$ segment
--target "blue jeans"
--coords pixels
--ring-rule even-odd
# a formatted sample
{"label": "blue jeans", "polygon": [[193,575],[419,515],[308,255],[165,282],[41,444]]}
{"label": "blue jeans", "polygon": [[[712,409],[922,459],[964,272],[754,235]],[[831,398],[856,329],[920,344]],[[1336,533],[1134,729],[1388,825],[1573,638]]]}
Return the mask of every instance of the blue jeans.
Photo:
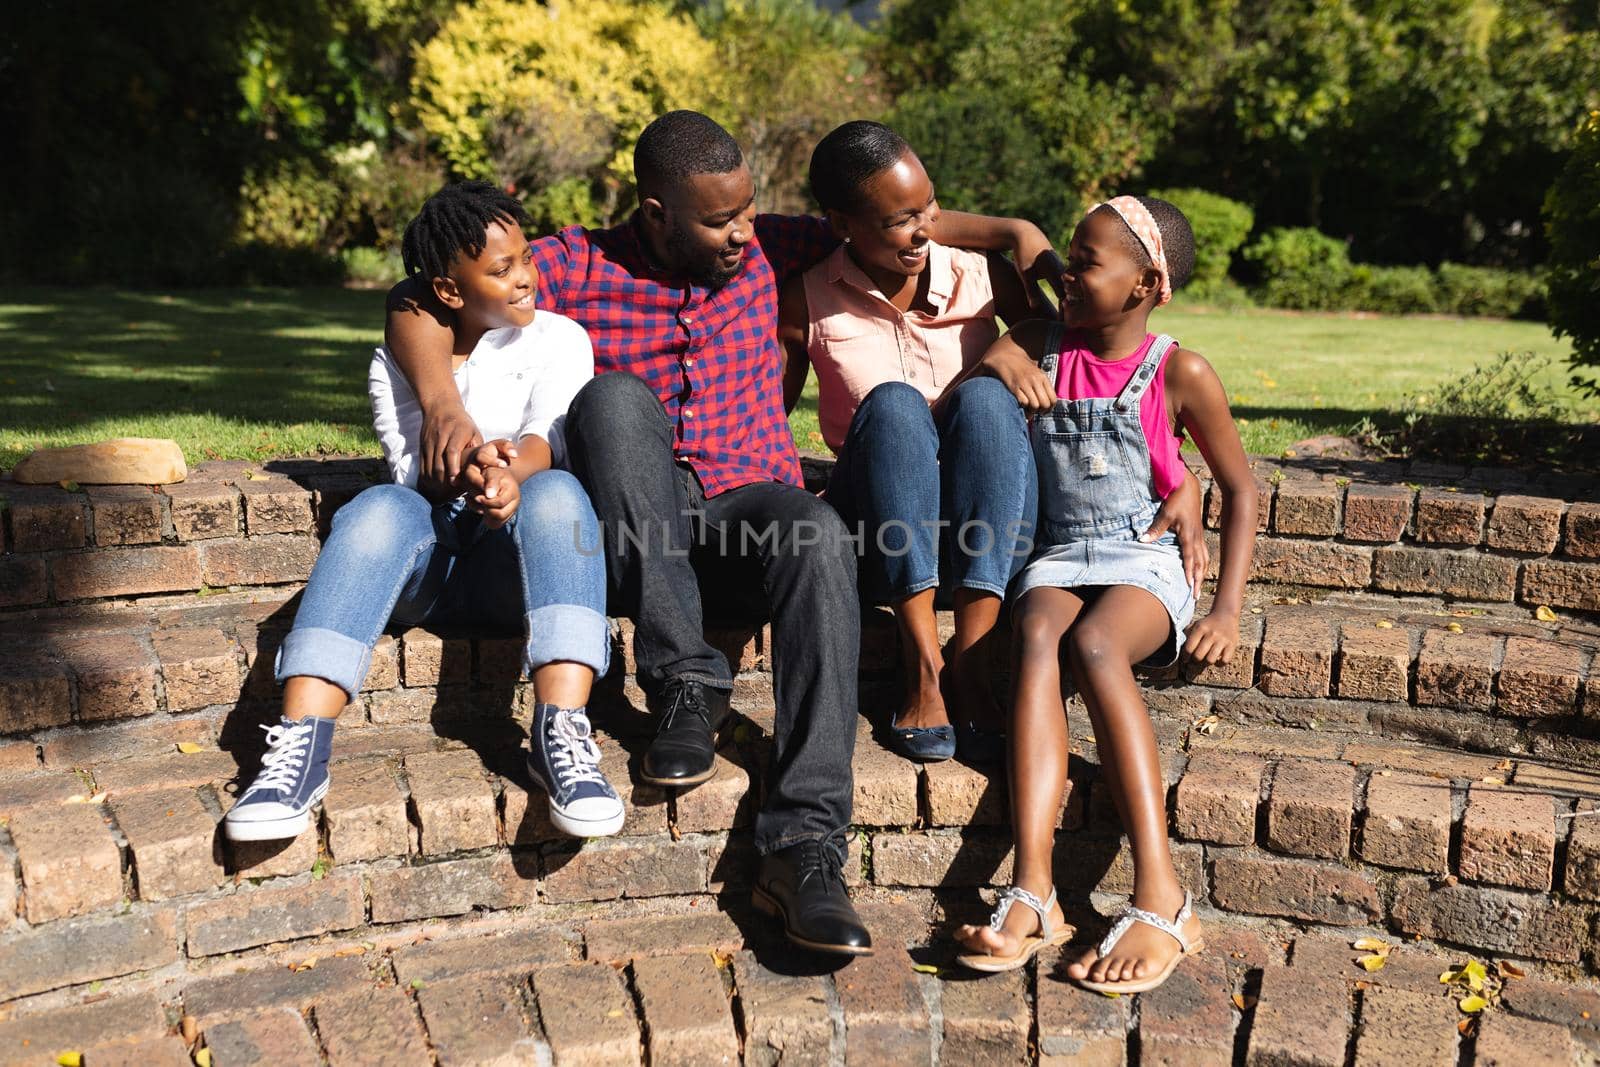
{"label": "blue jeans", "polygon": [[1025,418],[1017,401],[996,378],[976,377],[959,385],[936,418],[922,394],[906,383],[890,382],[875,387],[857,408],[825,493],[853,533],[860,523],[865,535],[860,569],[862,598],[874,603],[895,602],[932,587],[975,589],[1001,595],[1028,558],[1037,507],[1037,481]]}
{"label": "blue jeans", "polygon": [[295,621],[278,654],[277,679],[313,675],[337,685],[354,699],[366,675],[375,643],[388,624],[408,626],[424,622],[525,629],[527,669],[558,661],[578,662],[604,674],[609,660],[609,631],[605,613],[605,565],[596,517],[581,484],[566,471],[546,470],[522,482],[519,509],[500,530],[491,530],[459,500],[435,506],[414,489],[396,485],[374,485],[340,508],[308,582]]}

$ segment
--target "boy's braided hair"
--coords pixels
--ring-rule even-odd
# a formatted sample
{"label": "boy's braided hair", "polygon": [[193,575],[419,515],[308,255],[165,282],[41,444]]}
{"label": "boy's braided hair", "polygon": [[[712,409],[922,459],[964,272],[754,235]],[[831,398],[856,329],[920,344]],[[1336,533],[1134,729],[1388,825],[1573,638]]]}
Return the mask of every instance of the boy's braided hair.
{"label": "boy's braided hair", "polygon": [[907,142],[897,133],[879,122],[857,120],[842,124],[823,137],[816,146],[810,160],[808,177],[813,197],[824,210],[857,211],[863,206],[862,187],[869,179],[894,165],[909,149]]}
{"label": "boy's braided hair", "polygon": [[529,218],[520,201],[490,182],[477,180],[452,183],[431,196],[405,229],[402,241],[402,260],[408,276],[419,276],[428,280],[447,275],[452,262],[458,254],[474,259],[484,250],[488,225],[499,221],[508,228],[528,225]]}
{"label": "boy's braided hair", "polygon": [[[1195,266],[1195,246],[1192,228],[1183,212],[1170,202],[1158,198],[1141,196],[1136,198],[1149,212],[1161,234],[1162,249],[1167,260],[1170,287],[1175,291],[1190,280]],[[1141,268],[1153,265],[1148,253],[1138,236],[1125,223],[1120,227],[1126,249]],[[1121,222],[1121,217],[1108,205],[1103,205],[1097,210],[1109,213]]]}

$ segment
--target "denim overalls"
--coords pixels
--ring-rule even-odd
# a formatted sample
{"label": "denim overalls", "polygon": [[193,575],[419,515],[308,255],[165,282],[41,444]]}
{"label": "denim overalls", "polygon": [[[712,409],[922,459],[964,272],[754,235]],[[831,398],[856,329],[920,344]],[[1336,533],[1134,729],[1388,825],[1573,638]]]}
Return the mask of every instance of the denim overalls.
{"label": "denim overalls", "polygon": [[[1158,336],[1117,397],[1057,400],[1049,412],[1030,418],[1030,437],[1039,477],[1038,539],[1034,555],[1016,580],[1015,597],[1036,586],[1071,588],[1122,585],[1145,589],[1159,599],[1173,621],[1172,639],[1144,662],[1153,667],[1175,663],[1196,605],[1183,569],[1175,535],[1169,532],[1149,545],[1136,539],[1152,522],[1160,504],[1154,499],[1150,454],[1140,418],[1140,403],[1167,353],[1178,346],[1173,337]],[[1064,327],[1053,323],[1041,367],[1055,390]]]}

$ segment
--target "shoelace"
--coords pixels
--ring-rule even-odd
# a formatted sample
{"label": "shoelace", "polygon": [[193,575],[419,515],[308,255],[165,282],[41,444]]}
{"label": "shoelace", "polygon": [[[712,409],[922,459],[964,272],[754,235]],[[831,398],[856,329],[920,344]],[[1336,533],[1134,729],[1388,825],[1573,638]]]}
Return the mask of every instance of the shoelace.
{"label": "shoelace", "polygon": [[552,718],[549,732],[552,744],[551,757],[561,787],[569,787],[580,782],[605,782],[599,768],[600,753],[592,738],[591,728],[586,716],[581,716],[568,709],[560,709]]}
{"label": "shoelace", "polygon": [[312,723],[302,721],[293,725],[278,724],[260,727],[266,732],[268,749],[262,758],[262,770],[248,792],[271,790],[287,791],[294,786],[302,770],[312,736]]}
{"label": "shoelace", "polygon": [[819,872],[827,883],[843,883],[843,867],[847,851],[850,832],[848,827],[840,827],[819,838],[803,840],[797,879],[802,882],[813,871]]}
{"label": "shoelace", "polygon": [[688,708],[690,712],[703,720],[709,728],[710,723],[709,710],[702,702],[689,700],[690,685],[677,685],[673,691],[672,699],[663,717],[660,730],[664,731],[670,728],[680,708]]}

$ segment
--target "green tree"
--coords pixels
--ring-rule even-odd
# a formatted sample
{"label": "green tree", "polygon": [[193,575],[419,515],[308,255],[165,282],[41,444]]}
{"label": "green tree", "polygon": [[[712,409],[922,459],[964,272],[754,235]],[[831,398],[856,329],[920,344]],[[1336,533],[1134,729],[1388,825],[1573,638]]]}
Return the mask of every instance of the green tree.
{"label": "green tree", "polygon": [[1591,396],[1600,394],[1600,306],[1600,110],[1591,111],[1577,130],[1575,149],[1546,200],[1546,224],[1551,245],[1549,295],[1550,319],[1558,336],[1571,337],[1573,344],[1572,364],[1581,371],[1573,377],[1574,384],[1582,386]]}

